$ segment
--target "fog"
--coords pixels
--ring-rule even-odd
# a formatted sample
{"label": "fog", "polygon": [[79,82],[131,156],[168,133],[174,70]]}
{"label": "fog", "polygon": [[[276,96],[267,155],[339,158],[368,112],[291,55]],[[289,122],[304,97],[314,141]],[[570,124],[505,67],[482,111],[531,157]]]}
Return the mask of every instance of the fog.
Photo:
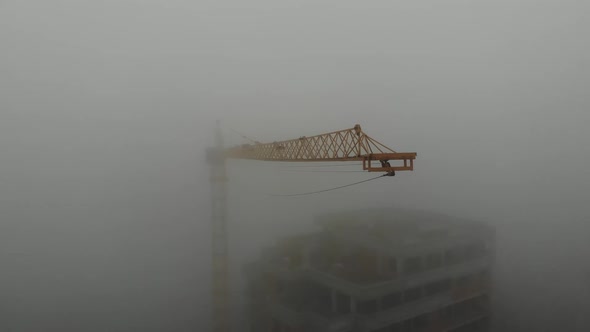
{"label": "fog", "polygon": [[213,144],[215,121],[220,120],[226,145],[246,143],[236,132],[268,142],[349,128],[358,122],[369,135],[399,151],[418,152],[414,171],[327,193],[298,197],[274,197],[269,195],[315,191],[371,178],[366,173],[302,172],[272,163],[230,160],[228,164],[232,290],[240,298],[241,267],[279,237],[313,229],[312,218],[319,213],[347,208],[399,207],[429,210],[491,223],[497,228],[497,261],[494,284],[494,324],[497,331],[590,331],[590,255],[587,192],[590,187],[589,87],[590,82],[589,5],[581,1],[262,1],[131,1],[28,1],[2,0],[0,4],[0,331],[207,331],[210,327],[210,185],[205,150]]}

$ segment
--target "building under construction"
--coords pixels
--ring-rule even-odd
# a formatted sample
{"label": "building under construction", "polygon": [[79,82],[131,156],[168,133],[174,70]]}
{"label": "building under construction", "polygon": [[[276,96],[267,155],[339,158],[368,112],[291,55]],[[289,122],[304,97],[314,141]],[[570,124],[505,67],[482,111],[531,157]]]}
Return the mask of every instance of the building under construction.
{"label": "building under construction", "polygon": [[317,223],[321,228],[319,232],[283,239],[275,247],[264,249],[259,260],[244,267],[248,279],[247,303],[250,332],[293,332],[305,331],[340,332],[425,331],[487,331],[490,319],[491,268],[493,263],[494,243],[494,231],[487,225],[424,212],[392,210],[369,210],[352,213],[328,215],[318,218]]}

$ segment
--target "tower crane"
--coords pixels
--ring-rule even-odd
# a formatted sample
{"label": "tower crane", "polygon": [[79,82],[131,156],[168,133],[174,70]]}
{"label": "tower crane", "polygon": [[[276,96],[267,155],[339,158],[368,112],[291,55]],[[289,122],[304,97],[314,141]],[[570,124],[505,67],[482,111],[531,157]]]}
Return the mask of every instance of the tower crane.
{"label": "tower crane", "polygon": [[372,138],[362,131],[361,126],[357,124],[352,128],[332,132],[308,137],[303,136],[295,139],[269,143],[261,143],[251,139],[252,143],[224,149],[221,131],[218,126],[216,137],[216,146],[208,150],[208,161],[210,165],[210,177],[212,193],[212,218],[211,222],[212,240],[212,287],[213,309],[212,323],[214,332],[231,332],[231,319],[229,281],[227,206],[227,188],[226,159],[231,158],[283,162],[324,162],[337,161],[344,162],[351,161],[362,162],[362,170],[370,172],[383,172],[385,176],[394,176],[396,171],[412,171],[417,154],[413,152],[397,152]]}

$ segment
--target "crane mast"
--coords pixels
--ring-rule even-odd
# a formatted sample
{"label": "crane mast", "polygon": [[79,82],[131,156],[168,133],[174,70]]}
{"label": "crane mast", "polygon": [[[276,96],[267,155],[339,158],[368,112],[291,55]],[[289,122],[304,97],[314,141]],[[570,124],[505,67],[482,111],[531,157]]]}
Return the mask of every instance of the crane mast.
{"label": "crane mast", "polygon": [[210,176],[212,209],[211,224],[212,280],[211,288],[212,292],[212,323],[214,332],[230,332],[231,310],[230,306],[229,285],[228,239],[227,224],[227,188],[226,159],[223,143],[222,133],[218,123],[216,131],[216,138],[215,147],[208,150],[208,160],[210,167]]}
{"label": "crane mast", "polygon": [[230,305],[227,212],[227,189],[226,158],[233,158],[265,161],[302,162],[356,161],[362,163],[363,170],[370,172],[383,172],[389,176],[394,176],[396,171],[412,171],[417,154],[413,152],[397,152],[372,138],[362,131],[361,126],[357,124],[353,128],[307,137],[303,136],[297,139],[268,143],[255,142],[227,149],[223,148],[222,135],[218,124],[216,136],[216,146],[208,151],[208,159],[210,166],[210,179],[212,191],[212,284],[213,310],[212,323],[214,332],[231,332],[230,322],[232,315]]}

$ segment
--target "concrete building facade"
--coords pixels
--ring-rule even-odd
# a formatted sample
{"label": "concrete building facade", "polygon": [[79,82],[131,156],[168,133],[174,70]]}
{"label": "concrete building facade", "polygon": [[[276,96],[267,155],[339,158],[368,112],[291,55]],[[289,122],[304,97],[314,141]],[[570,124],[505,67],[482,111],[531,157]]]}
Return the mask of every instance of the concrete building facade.
{"label": "concrete building facade", "polygon": [[487,225],[424,212],[392,210],[371,210],[321,216],[317,221],[319,232],[282,239],[274,246],[263,251],[259,260],[246,266],[247,285],[247,304],[250,332],[290,332],[381,332],[488,331],[490,316],[491,277],[494,254],[494,230]]}

